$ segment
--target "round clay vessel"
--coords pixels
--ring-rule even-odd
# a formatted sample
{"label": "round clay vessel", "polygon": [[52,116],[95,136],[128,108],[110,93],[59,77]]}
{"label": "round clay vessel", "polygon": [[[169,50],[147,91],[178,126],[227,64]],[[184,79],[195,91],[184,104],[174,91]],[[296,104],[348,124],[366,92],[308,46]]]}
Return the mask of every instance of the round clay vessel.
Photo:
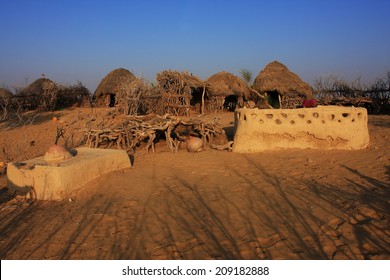
{"label": "round clay vessel", "polygon": [[68,159],[72,157],[72,155],[64,145],[59,145],[55,144],[49,148],[45,154],[44,159],[49,162],[53,162],[60,161]]}
{"label": "round clay vessel", "polygon": [[187,150],[189,152],[199,152],[203,150],[203,140],[199,138],[191,136],[187,136],[186,138]]}

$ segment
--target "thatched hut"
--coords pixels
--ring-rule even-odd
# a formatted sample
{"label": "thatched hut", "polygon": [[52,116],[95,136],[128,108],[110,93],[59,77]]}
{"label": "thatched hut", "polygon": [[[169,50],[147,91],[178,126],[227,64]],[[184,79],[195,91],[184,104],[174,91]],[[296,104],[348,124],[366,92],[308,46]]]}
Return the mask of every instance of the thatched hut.
{"label": "thatched hut", "polygon": [[36,109],[46,111],[52,110],[55,108],[58,89],[56,83],[49,79],[45,78],[39,78],[21,90],[17,95],[17,100],[20,106],[21,106],[25,109]]}
{"label": "thatched hut", "polygon": [[299,78],[299,76],[292,72],[284,65],[277,61],[269,63],[258,75],[253,82],[252,88],[262,94],[266,94],[270,105],[275,108],[296,108],[302,106],[304,99],[312,99],[312,90],[310,86]]}
{"label": "thatched hut", "polygon": [[139,115],[146,111],[149,108],[144,108],[142,98],[143,97],[150,95],[151,87],[143,80],[138,78],[127,69],[120,68],[113,70],[102,79],[94,93],[93,100],[95,106],[102,107],[115,107],[119,113],[122,113],[128,115]]}
{"label": "thatched hut", "polygon": [[93,95],[93,100],[96,106],[107,107],[113,107],[118,103],[118,99],[122,96],[128,95],[130,90],[130,86],[133,81],[137,79],[135,75],[128,70],[123,68],[119,68],[113,70],[106,75],[101,81],[98,86]]}
{"label": "thatched hut", "polygon": [[32,96],[30,95],[40,96],[47,91],[51,91],[57,89],[57,87],[56,83],[51,80],[47,78],[39,78],[21,90],[17,95],[20,96]]}
{"label": "thatched hut", "polygon": [[210,77],[206,80],[210,87],[210,92],[209,111],[216,111],[224,109],[228,109],[234,111],[237,106],[242,107],[244,103],[250,99],[251,90],[242,79],[228,72],[223,71],[215,74]]}
{"label": "thatched hut", "polygon": [[162,100],[164,108],[164,112],[167,113],[178,116],[189,116],[191,109],[199,113],[204,112],[204,107],[205,101],[208,97],[209,88],[206,83],[191,73],[167,70],[157,74],[157,78],[158,88],[162,95]]}

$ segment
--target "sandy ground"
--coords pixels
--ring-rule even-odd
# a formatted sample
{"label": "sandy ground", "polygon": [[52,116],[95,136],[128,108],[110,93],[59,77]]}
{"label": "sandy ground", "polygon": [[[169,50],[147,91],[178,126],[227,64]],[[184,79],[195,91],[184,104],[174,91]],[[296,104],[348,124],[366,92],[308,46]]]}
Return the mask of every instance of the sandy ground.
{"label": "sandy ground", "polygon": [[[371,141],[369,148],[358,151],[287,150],[252,154],[239,154],[208,149],[200,153],[192,154],[182,150],[175,154],[170,153],[163,142],[156,145],[156,154],[146,154],[141,148],[136,152],[133,167],[94,180],[62,202],[33,201],[7,195],[5,175],[0,175],[0,259],[390,259],[390,116],[369,116],[369,129]],[[67,143],[77,146],[81,140],[82,130],[90,119],[89,109],[73,109],[65,111],[41,114],[34,120],[33,125],[9,122],[0,124],[0,161],[21,160],[41,155],[55,138],[56,128],[60,122],[53,122],[52,117],[57,116],[66,130]],[[230,134],[233,126],[233,113],[219,114],[221,123]]]}

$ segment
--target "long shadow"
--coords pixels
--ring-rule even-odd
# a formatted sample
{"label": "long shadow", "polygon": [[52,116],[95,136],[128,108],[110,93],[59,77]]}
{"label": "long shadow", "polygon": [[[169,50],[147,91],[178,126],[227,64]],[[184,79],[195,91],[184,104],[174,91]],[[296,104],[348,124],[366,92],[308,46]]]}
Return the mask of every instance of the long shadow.
{"label": "long shadow", "polygon": [[[15,198],[14,197],[14,196],[9,194],[8,189],[7,187],[2,187],[4,188],[0,188],[0,208],[1,206],[1,205],[6,203]],[[0,176],[2,176],[1,174]]]}
{"label": "long shadow", "polygon": [[[25,208],[16,208],[11,212],[6,215],[2,215],[0,229],[0,257],[5,260],[9,255],[14,256],[18,259],[64,259],[77,258],[77,254],[82,245],[89,239],[91,239],[93,231],[100,226],[101,220],[105,216],[112,206],[112,199],[93,196],[81,205],[74,207],[67,202],[45,202],[37,201]],[[25,246],[28,242],[29,246]]]}
{"label": "long shadow", "polygon": [[223,131],[224,130],[226,135],[228,139],[228,141],[233,141],[234,139],[234,129],[235,131],[234,125],[231,126],[223,127]]}
{"label": "long shadow", "polygon": [[[269,171],[251,156],[244,156],[250,168],[261,179],[256,181],[240,172],[243,168],[230,170],[238,184],[234,189],[227,189],[222,185],[209,185],[206,179],[191,180],[178,170],[172,170],[173,179],[165,181],[153,171],[151,191],[141,205],[129,203],[126,199],[112,195],[97,193],[81,201],[41,202],[37,201],[28,206],[5,209],[0,211],[0,258],[35,259],[261,259],[328,259],[337,258],[356,259],[389,256],[390,240],[388,227],[390,194],[388,181],[382,181],[364,174],[347,166],[340,167],[359,180],[345,179],[338,186],[335,182],[323,183],[316,179],[297,179],[290,177],[282,177]],[[349,219],[357,214],[368,217],[355,224],[350,224]],[[363,205],[378,213],[379,219],[361,211]],[[342,221],[336,226],[329,224],[334,218]],[[390,170],[387,166],[387,174],[390,179]]]}
{"label": "long shadow", "polygon": [[[176,259],[273,259],[277,258],[320,259],[344,258],[349,259],[371,258],[375,255],[388,254],[388,238],[383,233],[376,235],[372,229],[362,225],[351,226],[346,219],[354,208],[345,205],[355,202],[357,193],[355,187],[324,184],[314,180],[281,179],[247,156],[248,163],[264,181],[256,184],[237,170],[232,170],[246,185],[247,193],[232,194],[230,190],[223,190],[217,186],[207,186],[215,189],[212,195],[214,199],[210,198],[210,192],[204,191],[205,186],[200,182],[192,182],[180,175],[176,176],[174,185],[169,185],[155,177],[154,182],[157,192],[147,200],[144,212],[137,227],[134,245],[138,252],[130,258],[149,259],[161,258]],[[373,254],[367,251],[367,242],[377,251]],[[341,225],[331,226],[330,222],[335,219],[341,220]],[[288,184],[300,187],[305,190],[299,193]],[[164,192],[164,200],[159,199],[157,191]],[[347,231],[351,228],[354,234],[348,236]],[[173,170],[173,174],[180,174],[180,170]],[[280,249],[285,255],[279,253]],[[382,185],[387,183],[377,182]],[[378,227],[377,230],[385,230]]]}
{"label": "long shadow", "polygon": [[[271,193],[278,195],[268,195],[264,190],[264,186],[254,184],[249,180],[243,176],[237,173],[236,176],[241,176],[248,184],[253,191],[258,196],[249,196],[249,201],[250,205],[255,205],[258,199],[264,204],[269,211],[267,215],[260,211],[259,207],[251,207],[259,220],[264,220],[266,224],[272,226],[278,232],[286,230],[290,239],[294,239],[294,243],[299,246],[290,244],[288,240],[284,243],[289,246],[292,252],[296,254],[301,258],[318,259],[328,259],[319,241],[318,231],[318,227],[314,226],[320,221],[307,209],[299,209],[291,199],[291,194],[288,194],[285,189],[289,187],[284,185],[277,175],[272,175],[263,167],[247,156],[245,156],[246,159],[262,177],[267,185],[272,187]],[[307,244],[310,239],[312,244]]]}
{"label": "long shadow", "polygon": [[[385,227],[386,221],[378,221],[379,225],[375,225],[374,221],[364,226],[360,225],[352,227],[356,238],[352,240],[341,231],[340,236],[332,236],[331,231],[337,231],[328,227],[327,221],[323,221],[311,208],[319,209],[328,216],[340,219],[342,224],[345,222],[346,217],[350,217],[353,213],[350,205],[357,201],[361,203],[368,203],[371,208],[381,213],[389,213],[389,184],[364,175],[352,169],[346,169],[367,181],[367,186],[363,186],[350,180],[345,180],[354,186],[342,186],[322,184],[315,180],[299,180],[293,179],[291,186],[288,185],[292,178],[280,180],[278,175],[272,175],[263,167],[248,156],[245,156],[251,166],[255,168],[266,184],[254,184],[248,179],[238,173],[235,176],[242,176],[250,188],[256,192],[258,196],[252,195],[248,196],[250,208],[257,212],[258,220],[262,220],[271,226],[274,221],[275,230],[282,228],[288,229],[289,238],[284,242],[287,247],[289,239],[294,239],[291,249],[298,244],[303,254],[299,257],[314,259],[323,259],[334,258],[337,253],[338,257],[354,259],[361,258],[372,258],[376,255],[389,256],[390,240]],[[266,216],[261,207],[256,207],[256,201],[259,197],[269,211]],[[266,192],[267,186],[272,186],[274,191],[279,196],[273,197],[271,192]],[[294,186],[300,186],[307,191],[302,193],[294,190]],[[357,248],[352,248],[349,243],[358,243]],[[372,187],[376,187],[376,193],[372,193]],[[295,203],[301,200],[300,207]],[[375,247],[370,251],[367,246]],[[332,209],[339,210],[332,213]],[[345,230],[348,230],[348,226],[344,226]],[[280,211],[286,208],[286,212]],[[335,250],[332,249],[328,248],[333,246]],[[304,207],[305,202],[308,206]]]}

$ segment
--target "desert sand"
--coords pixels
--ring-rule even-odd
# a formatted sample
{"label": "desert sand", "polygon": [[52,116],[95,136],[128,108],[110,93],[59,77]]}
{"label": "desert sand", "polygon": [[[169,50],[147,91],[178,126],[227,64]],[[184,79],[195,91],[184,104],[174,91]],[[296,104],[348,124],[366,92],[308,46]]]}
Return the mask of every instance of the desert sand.
{"label": "desert sand", "polygon": [[[163,142],[157,143],[155,153],[147,154],[141,146],[132,157],[133,168],[114,172],[92,181],[63,201],[34,201],[21,197],[10,196],[7,192],[7,179],[5,174],[0,175],[0,259],[390,259],[390,248],[390,116],[370,115],[368,120],[370,143],[367,149],[349,151],[341,150],[291,149],[245,154],[214,150],[208,147],[200,153],[190,153],[183,148],[173,155]],[[55,138],[57,125],[65,127],[69,143],[77,148],[81,142],[82,130],[90,115],[89,109],[74,109],[39,114],[32,124],[24,124],[16,120],[0,124],[0,162],[23,160],[43,155]],[[233,135],[234,113],[226,112],[208,117],[217,117],[231,139]],[[108,109],[98,112],[104,114]]]}

